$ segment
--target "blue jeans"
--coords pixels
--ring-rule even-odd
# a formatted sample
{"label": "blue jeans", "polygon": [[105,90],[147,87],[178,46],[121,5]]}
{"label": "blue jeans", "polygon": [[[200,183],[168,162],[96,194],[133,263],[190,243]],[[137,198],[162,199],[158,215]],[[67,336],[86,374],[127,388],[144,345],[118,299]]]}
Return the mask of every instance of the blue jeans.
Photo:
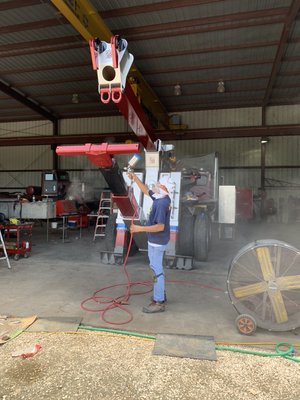
{"label": "blue jeans", "polygon": [[161,302],[165,300],[165,280],[163,266],[163,258],[164,252],[166,248],[166,245],[162,245],[158,247],[152,245],[148,243],[148,255],[150,264],[150,268],[151,268],[154,274],[153,296],[153,300]]}

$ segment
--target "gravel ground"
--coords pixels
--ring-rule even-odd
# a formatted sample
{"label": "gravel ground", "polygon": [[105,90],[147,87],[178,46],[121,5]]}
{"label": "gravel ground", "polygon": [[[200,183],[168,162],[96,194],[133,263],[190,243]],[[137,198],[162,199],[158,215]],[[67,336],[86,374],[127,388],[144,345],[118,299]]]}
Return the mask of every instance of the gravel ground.
{"label": "gravel ground", "polygon": [[[126,336],[89,332],[69,334],[65,333],[26,333],[0,347],[1,360],[0,367],[0,400],[20,399],[28,400],[45,399],[120,400],[147,400],[191,399],[220,400],[260,399],[267,400],[298,400],[300,389],[300,364],[286,359],[274,357],[262,357],[217,350],[218,361],[205,361],[152,355],[154,341]],[[39,342],[43,348],[33,357],[24,359],[11,356],[14,351],[32,347]]]}

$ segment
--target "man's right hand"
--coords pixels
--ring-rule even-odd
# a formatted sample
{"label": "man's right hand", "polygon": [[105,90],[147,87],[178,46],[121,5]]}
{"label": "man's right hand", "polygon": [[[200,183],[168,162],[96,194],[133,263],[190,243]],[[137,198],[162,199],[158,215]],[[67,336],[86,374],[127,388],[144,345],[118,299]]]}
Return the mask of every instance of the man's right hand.
{"label": "man's right hand", "polygon": [[147,186],[132,172],[128,171],[127,174],[127,175],[132,181],[136,183],[139,188],[145,195],[149,196],[149,190]]}
{"label": "man's right hand", "polygon": [[130,233],[132,234],[142,232],[142,227],[138,225],[132,224],[131,223],[130,229]]}
{"label": "man's right hand", "polygon": [[128,176],[130,180],[134,181],[134,179],[136,175],[132,172],[127,172],[127,176]]}

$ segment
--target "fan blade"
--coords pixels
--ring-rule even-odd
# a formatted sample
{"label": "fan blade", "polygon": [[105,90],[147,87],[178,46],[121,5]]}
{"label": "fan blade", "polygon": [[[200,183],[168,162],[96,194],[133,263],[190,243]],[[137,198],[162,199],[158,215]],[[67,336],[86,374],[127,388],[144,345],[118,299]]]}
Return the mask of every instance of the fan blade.
{"label": "fan blade", "polygon": [[252,284],[235,288],[233,289],[233,293],[236,298],[240,298],[250,296],[256,294],[262,293],[266,291],[268,286],[266,282],[260,282],[258,283]]}
{"label": "fan blade", "polygon": [[276,279],[278,286],[280,289],[281,290],[285,290],[300,289],[300,275],[294,275],[296,276],[291,276],[279,277]]}
{"label": "fan blade", "polygon": [[272,262],[271,261],[269,249],[266,247],[258,247],[260,248],[256,248],[256,252],[261,268],[265,282],[270,280],[275,279],[275,273]]}
{"label": "fan blade", "polygon": [[269,290],[268,293],[271,302],[275,317],[277,323],[281,323],[286,322],[288,321],[288,317],[282,295],[280,291],[281,290]]}

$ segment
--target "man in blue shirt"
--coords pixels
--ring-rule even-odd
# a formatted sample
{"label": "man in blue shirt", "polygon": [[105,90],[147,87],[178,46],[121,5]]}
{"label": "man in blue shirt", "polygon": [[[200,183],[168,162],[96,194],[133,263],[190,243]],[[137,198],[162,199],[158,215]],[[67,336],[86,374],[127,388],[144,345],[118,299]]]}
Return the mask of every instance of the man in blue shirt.
{"label": "man in blue shirt", "polygon": [[148,255],[151,268],[154,274],[153,299],[149,305],[143,308],[143,312],[148,313],[155,313],[165,311],[165,305],[166,301],[165,294],[165,280],[163,266],[163,255],[170,238],[170,212],[171,200],[169,196],[170,193],[174,184],[170,181],[168,177],[164,177],[156,184],[152,191],[133,173],[128,173],[129,178],[135,182],[144,194],[150,196],[153,201],[153,205],[148,220],[147,225],[143,226],[131,224],[130,231],[133,234],[141,232],[146,232],[148,237]]}

